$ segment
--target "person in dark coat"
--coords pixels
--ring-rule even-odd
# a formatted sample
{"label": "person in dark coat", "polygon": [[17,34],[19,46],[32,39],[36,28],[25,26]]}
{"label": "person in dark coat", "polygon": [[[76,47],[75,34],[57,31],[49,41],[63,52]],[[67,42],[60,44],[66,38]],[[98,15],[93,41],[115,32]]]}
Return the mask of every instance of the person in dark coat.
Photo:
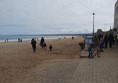
{"label": "person in dark coat", "polygon": [[40,43],[40,45],[43,49],[44,46],[43,45],[45,41],[43,37],[42,36]]}
{"label": "person in dark coat", "polygon": [[109,48],[112,48],[113,40],[114,42],[114,37],[112,33],[110,33],[109,36]]}
{"label": "person in dark coat", "polygon": [[36,40],[33,38],[31,41],[32,48],[34,53],[35,53],[36,49]]}
{"label": "person in dark coat", "polygon": [[106,49],[108,47],[108,43],[109,39],[107,32],[104,37],[104,43]]}

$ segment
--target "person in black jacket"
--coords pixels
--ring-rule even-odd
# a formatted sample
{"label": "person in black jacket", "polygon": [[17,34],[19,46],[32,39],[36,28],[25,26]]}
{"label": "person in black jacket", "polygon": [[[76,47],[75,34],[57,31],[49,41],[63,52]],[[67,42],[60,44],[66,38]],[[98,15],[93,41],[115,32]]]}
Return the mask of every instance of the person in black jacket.
{"label": "person in black jacket", "polygon": [[114,42],[114,37],[112,33],[110,33],[109,36],[109,48],[112,48],[113,40]]}
{"label": "person in black jacket", "polygon": [[108,43],[109,39],[107,32],[104,37],[104,43],[106,49],[108,47]]}
{"label": "person in black jacket", "polygon": [[40,45],[43,49],[44,46],[43,45],[45,41],[43,37],[42,36],[40,43]]}
{"label": "person in black jacket", "polygon": [[31,41],[32,48],[34,53],[35,53],[36,49],[36,40],[33,38]]}

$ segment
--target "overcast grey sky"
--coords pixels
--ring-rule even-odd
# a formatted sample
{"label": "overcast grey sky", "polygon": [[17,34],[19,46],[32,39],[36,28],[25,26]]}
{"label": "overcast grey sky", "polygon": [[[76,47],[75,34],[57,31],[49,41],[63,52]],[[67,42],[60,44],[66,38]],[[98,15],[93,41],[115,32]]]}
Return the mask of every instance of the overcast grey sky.
{"label": "overcast grey sky", "polygon": [[72,33],[79,33],[92,32],[93,16],[92,14],[94,11],[95,15],[95,31],[99,28],[103,29],[103,31],[105,30],[109,30],[110,25],[111,26],[113,27],[114,17],[114,5],[117,0],[0,0],[0,34],[49,34]]}

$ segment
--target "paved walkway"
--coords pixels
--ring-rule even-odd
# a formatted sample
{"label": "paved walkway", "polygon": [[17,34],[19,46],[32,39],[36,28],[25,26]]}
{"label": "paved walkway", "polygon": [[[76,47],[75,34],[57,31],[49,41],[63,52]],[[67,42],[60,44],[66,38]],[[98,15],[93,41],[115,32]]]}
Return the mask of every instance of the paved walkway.
{"label": "paved walkway", "polygon": [[105,49],[105,52],[103,52],[101,57],[100,58],[96,57],[94,57],[94,59],[83,58],[70,60],[60,60],[48,61],[44,63],[44,64],[39,67],[35,68],[32,72],[31,70],[31,75],[35,75],[34,78],[30,78],[32,79],[28,81],[27,78],[24,80],[27,80],[27,82],[25,81],[23,82],[22,80],[22,83],[118,83],[118,47],[115,47],[111,48]]}

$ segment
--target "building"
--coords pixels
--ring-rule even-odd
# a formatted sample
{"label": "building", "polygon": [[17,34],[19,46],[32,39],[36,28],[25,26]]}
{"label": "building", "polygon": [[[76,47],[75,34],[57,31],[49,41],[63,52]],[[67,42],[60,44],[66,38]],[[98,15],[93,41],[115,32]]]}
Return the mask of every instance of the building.
{"label": "building", "polygon": [[115,4],[115,11],[114,15],[115,13],[114,18],[114,27],[118,33],[118,0],[117,0]]}

